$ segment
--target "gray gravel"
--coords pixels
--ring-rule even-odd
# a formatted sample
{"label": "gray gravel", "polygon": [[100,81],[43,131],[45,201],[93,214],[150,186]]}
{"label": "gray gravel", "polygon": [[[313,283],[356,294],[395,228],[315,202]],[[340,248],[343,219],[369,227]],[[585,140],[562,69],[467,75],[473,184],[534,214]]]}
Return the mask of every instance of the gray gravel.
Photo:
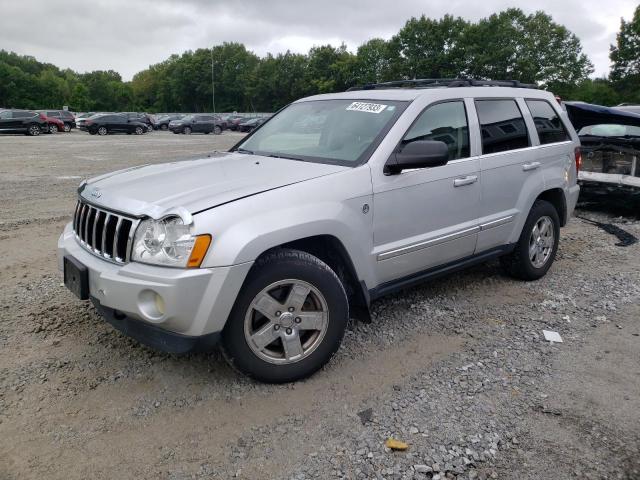
{"label": "gray gravel", "polygon": [[[640,365],[640,246],[617,247],[615,237],[577,218],[564,230],[556,264],[544,279],[528,284],[504,277],[495,262],[377,301],[373,306],[373,324],[352,324],[334,361],[308,381],[282,386],[261,385],[239,376],[226,366],[217,352],[179,357],[155,352],[119,334],[102,321],[90,305],[75,300],[62,286],[51,251],[71,197],[68,184],[51,183],[53,204],[15,200],[18,208],[2,210],[4,240],[14,247],[0,265],[0,478],[155,478],[172,479],[239,478],[460,479],[513,478],[640,479]],[[29,145],[20,137],[20,149],[34,148],[26,169],[0,179],[3,187],[16,189],[43,168],[57,163],[55,156],[47,156],[45,143]],[[591,211],[579,213],[615,224],[640,237],[639,220]],[[170,135],[159,134],[170,154],[179,140],[186,157],[207,147],[199,137],[194,146]],[[80,133],[58,141],[80,156],[90,156],[95,144],[83,145]],[[113,163],[107,145],[99,146],[106,163],[122,164],[119,137],[113,137]],[[136,147],[127,147],[138,163],[147,158],[153,137]],[[38,262],[17,261],[19,246],[35,250]],[[542,329],[560,332],[565,343],[552,345],[543,339]],[[407,451],[392,451],[384,446],[389,437],[408,443]],[[14,169],[0,157],[3,172]],[[103,162],[90,173],[108,170]]]}

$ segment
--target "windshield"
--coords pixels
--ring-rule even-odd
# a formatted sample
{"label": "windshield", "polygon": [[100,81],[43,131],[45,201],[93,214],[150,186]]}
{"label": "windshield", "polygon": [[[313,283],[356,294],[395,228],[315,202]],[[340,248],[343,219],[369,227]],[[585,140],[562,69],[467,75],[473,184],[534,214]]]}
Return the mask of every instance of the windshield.
{"label": "windshield", "polygon": [[640,127],[636,126],[632,126],[615,124],[599,124],[597,125],[583,127],[579,132],[579,136],[588,135],[606,137],[620,137],[629,136],[640,137]]}
{"label": "windshield", "polygon": [[182,116],[181,120],[186,121],[192,121],[194,117],[192,115],[188,115],[183,117]]}
{"label": "windshield", "polygon": [[362,162],[373,150],[406,106],[406,102],[391,101],[343,100],[317,100],[291,104],[272,118],[246,140],[237,146],[236,151],[266,155],[270,155],[300,160],[353,166]]}

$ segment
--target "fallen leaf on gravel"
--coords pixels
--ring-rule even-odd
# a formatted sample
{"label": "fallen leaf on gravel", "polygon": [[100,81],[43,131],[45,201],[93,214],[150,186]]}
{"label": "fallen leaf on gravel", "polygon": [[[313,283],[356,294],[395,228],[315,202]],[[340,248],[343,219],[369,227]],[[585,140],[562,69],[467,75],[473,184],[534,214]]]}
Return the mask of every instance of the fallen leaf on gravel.
{"label": "fallen leaf on gravel", "polygon": [[393,450],[403,451],[408,449],[408,444],[404,442],[392,438],[388,438],[385,443],[385,446]]}

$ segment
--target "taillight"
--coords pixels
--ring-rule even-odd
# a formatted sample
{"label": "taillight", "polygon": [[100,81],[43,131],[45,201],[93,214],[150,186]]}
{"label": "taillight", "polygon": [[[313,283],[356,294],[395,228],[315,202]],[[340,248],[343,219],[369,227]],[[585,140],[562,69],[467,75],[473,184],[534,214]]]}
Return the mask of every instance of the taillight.
{"label": "taillight", "polygon": [[582,163],[582,155],[580,147],[576,147],[574,151],[576,170],[576,174],[580,171]]}

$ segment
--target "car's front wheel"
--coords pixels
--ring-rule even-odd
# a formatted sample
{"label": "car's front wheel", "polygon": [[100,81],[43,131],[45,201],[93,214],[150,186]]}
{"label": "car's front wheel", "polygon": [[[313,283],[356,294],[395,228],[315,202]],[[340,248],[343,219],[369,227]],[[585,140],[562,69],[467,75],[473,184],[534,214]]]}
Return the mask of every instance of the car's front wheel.
{"label": "car's front wheel", "polygon": [[536,280],[545,275],[551,266],[555,258],[559,242],[560,224],[558,213],[555,207],[549,202],[542,200],[537,200],[531,208],[523,229],[513,252],[501,258],[501,263],[506,272],[513,277],[525,280]]}
{"label": "car's front wheel", "polygon": [[97,133],[102,136],[106,135],[108,134],[108,130],[107,127],[103,126],[102,126],[97,129]]}
{"label": "car's front wheel", "polygon": [[36,124],[32,124],[28,127],[27,134],[27,135],[32,136],[36,136],[40,135],[41,131],[40,126]]}
{"label": "car's front wheel", "polygon": [[162,124],[160,127],[160,129],[164,131],[168,130],[168,125],[166,124]]}
{"label": "car's front wheel", "polygon": [[215,127],[214,125],[213,133],[216,135],[218,135],[222,133],[222,128],[220,126],[216,125]]}
{"label": "car's front wheel", "polygon": [[340,346],[349,318],[348,301],[343,285],[333,270],[319,259],[305,252],[283,249],[267,254],[256,262],[235,303],[222,335],[222,349],[228,362],[239,371],[257,380],[273,383],[291,382],[307,377],[325,365]]}
{"label": "car's front wheel", "polygon": [[59,129],[58,129],[57,125],[53,124],[50,124],[49,127],[49,132],[52,133],[58,133]]}
{"label": "car's front wheel", "polygon": [[190,127],[186,127],[183,129],[183,133],[189,135],[192,133],[192,129]]}
{"label": "car's front wheel", "polygon": [[135,134],[138,135],[143,135],[141,134],[145,133],[143,127],[139,126],[138,125],[135,129]]}

